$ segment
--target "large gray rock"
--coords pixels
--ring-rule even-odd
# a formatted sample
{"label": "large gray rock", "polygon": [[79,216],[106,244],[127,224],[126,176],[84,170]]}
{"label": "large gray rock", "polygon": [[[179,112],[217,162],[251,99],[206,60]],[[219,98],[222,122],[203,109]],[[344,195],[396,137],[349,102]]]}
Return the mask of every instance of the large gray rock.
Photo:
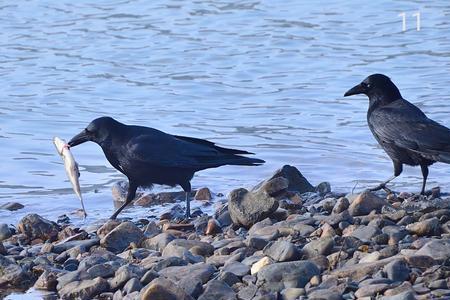
{"label": "large gray rock", "polygon": [[182,266],[176,266],[168,267],[159,271],[160,276],[165,277],[175,282],[181,281],[182,279],[187,277],[200,280],[202,283],[206,283],[216,271],[215,267],[209,264],[205,263],[199,263],[194,265]]}
{"label": "large gray rock", "polygon": [[1,223],[0,226],[0,242],[6,239],[7,239],[12,236],[12,233],[7,224]]}
{"label": "large gray rock", "polygon": [[218,280],[211,280],[206,286],[204,293],[197,299],[200,300],[232,300],[237,299],[234,291],[227,284],[222,281]]}
{"label": "large gray rock", "polygon": [[122,223],[116,227],[101,239],[100,244],[107,249],[115,253],[119,253],[123,251],[128,247],[131,242],[138,244],[144,237],[143,233],[134,223],[126,221]]}
{"label": "large gray rock", "polygon": [[280,292],[286,288],[303,288],[313,276],[321,274],[319,268],[313,263],[309,261],[295,261],[293,262],[285,262],[267,265],[260,270],[257,274],[257,285],[262,287],[267,290],[273,292]]}
{"label": "large gray rock", "polygon": [[280,240],[279,241],[271,242],[264,248],[263,253],[271,258],[276,261],[281,262],[291,261],[300,259],[301,254],[297,247],[292,243],[288,241]]}
{"label": "large gray rock", "polygon": [[279,204],[277,199],[269,194],[274,192],[276,190],[282,190],[287,188],[287,180],[281,177],[277,177],[267,182],[257,190],[250,192],[244,188],[240,188],[232,191],[229,195],[228,204],[228,209],[232,220],[235,225],[242,226],[246,228],[250,228],[254,224],[272,215],[277,209]]}
{"label": "large gray rock", "polygon": [[0,288],[4,286],[12,286],[18,288],[24,288],[30,286],[32,277],[30,273],[26,272],[22,267],[14,263],[2,255],[0,255]]}
{"label": "large gray rock", "polygon": [[410,269],[405,260],[401,259],[397,259],[389,263],[384,267],[384,271],[389,279],[390,279],[395,282],[397,281],[400,282],[406,281],[409,277],[410,271]]}
{"label": "large gray rock", "polygon": [[385,200],[368,191],[365,191],[357,196],[352,202],[348,208],[350,215],[354,216],[358,216],[367,215],[374,210],[380,212],[383,206],[389,204]]}
{"label": "large gray rock", "polygon": [[441,262],[450,258],[450,239],[444,239],[440,240],[433,240],[428,242],[415,253],[415,255],[423,255],[432,257],[434,260],[439,261]]}
{"label": "large gray rock", "polygon": [[152,250],[161,251],[172,241],[176,239],[176,237],[171,234],[163,232],[164,233],[157,234],[157,235],[150,238],[148,238],[142,241],[141,246]]}
{"label": "large gray rock", "polygon": [[272,179],[281,177],[286,179],[288,183],[287,190],[296,192],[300,193],[313,192],[316,190],[301,173],[296,167],[289,165],[284,165],[281,169],[277,170],[268,181]]}
{"label": "large gray rock", "polygon": [[28,238],[33,239],[37,239],[48,240],[53,241],[57,239],[58,235],[59,229],[56,223],[47,220],[36,214],[29,214],[22,218],[18,225],[18,232],[25,234]]}
{"label": "large gray rock", "polygon": [[106,280],[100,277],[97,278],[91,280],[75,281],[71,282],[66,285],[59,290],[59,294],[62,299],[79,299],[84,300],[93,299],[97,295],[109,290],[109,286]]}
{"label": "large gray rock", "polygon": [[193,300],[193,298],[189,295],[182,289],[175,284],[175,283],[170,280],[162,278],[157,278],[152,281],[145,287],[141,290],[141,294],[139,299],[144,300]]}
{"label": "large gray rock", "polygon": [[334,246],[334,241],[333,239],[329,237],[324,237],[326,238],[321,238],[310,242],[305,245],[302,250],[303,254],[308,258],[312,258],[317,256],[320,255],[325,255],[325,256],[330,254]]}
{"label": "large gray rock", "polygon": [[174,247],[172,246],[182,247],[186,249],[186,250],[190,250],[195,247],[196,249],[196,253],[197,253],[203,256],[208,256],[212,255],[214,251],[214,247],[211,244],[204,242],[196,240],[179,239],[175,239],[170,242],[167,246]]}

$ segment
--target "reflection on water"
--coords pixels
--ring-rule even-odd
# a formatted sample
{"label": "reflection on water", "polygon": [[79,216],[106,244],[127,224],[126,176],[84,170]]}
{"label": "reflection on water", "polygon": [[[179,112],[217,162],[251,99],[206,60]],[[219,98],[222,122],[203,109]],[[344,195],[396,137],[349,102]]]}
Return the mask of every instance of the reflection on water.
{"label": "reflection on water", "polygon": [[[386,1],[367,3],[356,12],[354,4],[339,0],[319,4],[302,1],[105,1],[6,2],[0,6],[0,74],[2,97],[0,101],[0,197],[2,202],[15,200],[25,204],[26,209],[13,214],[0,211],[0,218],[13,222],[23,214],[33,211],[52,217],[77,208],[79,204],[71,190],[62,163],[51,142],[54,135],[69,139],[91,120],[102,115],[110,115],[126,123],[146,125],[172,133],[207,138],[226,146],[242,148],[254,152],[268,163],[260,167],[224,167],[199,173],[193,180],[194,188],[207,185],[217,192],[227,192],[234,187],[253,185],[280,166],[287,163],[297,166],[313,184],[329,180],[336,190],[349,191],[358,180],[360,187],[388,177],[392,174],[391,162],[378,146],[366,126],[367,99],[363,97],[343,98],[343,93],[370,73],[379,72],[388,74],[400,88],[405,98],[417,104],[432,117],[449,126],[450,96],[448,75],[450,70],[449,6],[438,2]],[[81,167],[81,182],[90,218],[100,218],[111,213],[110,185],[122,176],[109,165],[98,147],[93,144],[84,144],[72,150]],[[420,190],[420,169],[408,168],[396,182],[397,188]],[[446,191],[450,185],[449,166],[438,164],[431,169],[429,186],[440,184]],[[422,31],[416,31],[412,19],[406,32],[401,31],[400,11],[411,14],[418,11],[422,14]]]}

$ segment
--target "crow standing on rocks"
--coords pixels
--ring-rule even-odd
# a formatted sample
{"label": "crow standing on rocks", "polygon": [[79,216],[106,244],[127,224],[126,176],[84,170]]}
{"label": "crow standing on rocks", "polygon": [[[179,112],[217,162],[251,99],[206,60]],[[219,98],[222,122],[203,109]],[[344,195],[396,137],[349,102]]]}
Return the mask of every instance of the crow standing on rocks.
{"label": "crow standing on rocks", "polygon": [[423,182],[421,194],[425,194],[425,189],[429,166],[436,162],[450,163],[450,130],[427,117],[420,109],[403,98],[395,85],[387,76],[380,74],[374,74],[369,76],[360,83],[346,92],[344,96],[359,94],[366,94],[369,98],[369,108],[367,114],[368,125],[377,141],[393,161],[395,175],[372,190],[384,189],[386,184],[401,174],[404,164],[421,167]]}
{"label": "crow standing on rocks", "polygon": [[87,141],[95,142],[100,146],[111,165],[128,177],[129,185],[126,201],[110,218],[114,219],[134,198],[138,186],[150,187],[154,184],[161,184],[173,186],[180,185],[186,193],[186,218],[190,218],[190,207],[189,194],[191,190],[190,181],[196,171],[227,165],[244,165],[251,166],[263,164],[263,160],[245,157],[239,155],[254,154],[246,151],[224,148],[217,146],[213,143],[206,140],[190,137],[171,135],[152,128],[137,126],[126,125],[119,122],[110,117],[102,117],[92,121],[82,132],[72,138],[68,143],[71,148]]}

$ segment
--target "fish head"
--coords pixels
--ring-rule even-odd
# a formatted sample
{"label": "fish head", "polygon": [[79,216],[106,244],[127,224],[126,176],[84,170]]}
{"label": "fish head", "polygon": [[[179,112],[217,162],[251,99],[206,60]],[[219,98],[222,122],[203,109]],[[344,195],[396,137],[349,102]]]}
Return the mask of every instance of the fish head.
{"label": "fish head", "polygon": [[61,156],[64,149],[67,144],[65,140],[61,139],[58,137],[54,137],[53,140],[53,142],[58,152]]}

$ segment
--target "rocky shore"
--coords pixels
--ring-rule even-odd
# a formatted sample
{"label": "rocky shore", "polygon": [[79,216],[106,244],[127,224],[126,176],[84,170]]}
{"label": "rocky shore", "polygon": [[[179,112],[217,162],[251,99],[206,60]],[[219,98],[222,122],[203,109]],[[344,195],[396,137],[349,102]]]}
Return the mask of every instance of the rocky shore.
{"label": "rocky shore", "polygon": [[[198,300],[259,299],[369,299],[403,300],[424,299],[450,299],[450,198],[441,196],[437,187],[427,196],[404,193],[386,195],[367,192],[345,195],[332,192],[329,183],[322,183],[314,188],[295,167],[285,166],[252,190],[240,188],[229,193],[227,201],[219,205],[214,216],[208,216],[197,209],[190,223],[181,220],[182,208],[176,205],[158,221],[144,219],[134,222],[127,220],[110,220],[102,224],[76,228],[67,217],[54,222],[30,213],[15,226],[0,223],[0,298],[7,294],[32,288],[47,291],[46,299],[97,299]],[[161,194],[139,197],[138,202],[144,205],[178,198]],[[201,189],[194,195],[198,201],[209,201],[213,194],[207,189]],[[120,187],[112,191],[119,202],[121,197]]]}

